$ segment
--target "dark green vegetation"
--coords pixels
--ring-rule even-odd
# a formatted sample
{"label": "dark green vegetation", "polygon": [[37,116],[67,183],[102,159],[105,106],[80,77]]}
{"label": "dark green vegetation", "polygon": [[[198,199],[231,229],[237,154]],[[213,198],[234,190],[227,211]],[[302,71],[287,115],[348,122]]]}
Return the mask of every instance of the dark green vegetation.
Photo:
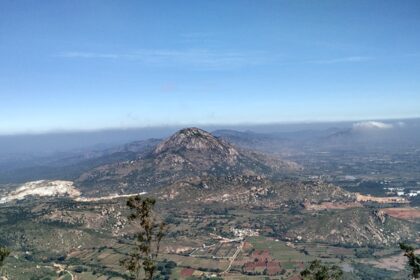
{"label": "dark green vegetation", "polygon": [[166,231],[166,226],[164,222],[157,223],[155,215],[152,211],[157,200],[150,198],[143,198],[138,195],[128,199],[127,204],[131,212],[128,218],[132,222],[137,222],[140,226],[140,231],[135,234],[135,243],[133,252],[129,254],[129,258],[122,261],[122,263],[130,272],[134,280],[142,279],[141,274],[144,270],[144,279],[152,280],[157,267],[157,258],[159,254],[160,246],[161,241]]}
{"label": "dark green vegetation", "polygon": [[416,255],[414,251],[416,250],[413,247],[403,243],[400,243],[400,248],[405,251],[404,256],[406,256],[408,259],[408,263],[410,267],[412,270],[411,276],[415,279],[416,279],[420,278],[420,256]]}
{"label": "dark green vegetation", "polygon": [[335,280],[342,279],[343,272],[342,272],[341,268],[335,265],[331,266],[329,266],[322,264],[320,260],[314,260],[314,261],[310,263],[309,267],[304,270],[300,273],[303,279],[306,280]]}
{"label": "dark green vegetation", "polygon": [[5,260],[10,254],[10,250],[6,249],[8,248],[2,247],[0,245],[0,276],[4,275],[3,274],[3,267],[2,269]]}
{"label": "dark green vegetation", "polygon": [[5,259],[9,256],[10,252],[11,251],[4,247],[2,247],[0,245],[0,267],[2,267]]}

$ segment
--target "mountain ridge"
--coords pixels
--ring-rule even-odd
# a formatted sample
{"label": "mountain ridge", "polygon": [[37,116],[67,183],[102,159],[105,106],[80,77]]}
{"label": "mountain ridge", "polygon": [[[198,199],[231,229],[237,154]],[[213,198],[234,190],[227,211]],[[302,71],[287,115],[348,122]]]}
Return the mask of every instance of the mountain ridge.
{"label": "mountain ridge", "polygon": [[76,180],[76,184],[85,192],[92,193],[102,189],[107,192],[146,191],[173,184],[178,181],[194,177],[217,177],[254,176],[268,176],[275,173],[296,171],[300,169],[296,164],[271,158],[251,151],[241,150],[224,140],[217,138],[210,133],[195,127],[182,129],[160,143],[150,152],[134,160],[101,166],[84,173]]}

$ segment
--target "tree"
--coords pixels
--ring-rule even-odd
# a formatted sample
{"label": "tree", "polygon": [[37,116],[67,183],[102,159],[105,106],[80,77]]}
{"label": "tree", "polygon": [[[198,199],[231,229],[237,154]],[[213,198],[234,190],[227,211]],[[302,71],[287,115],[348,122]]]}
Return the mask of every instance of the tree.
{"label": "tree", "polygon": [[144,279],[152,280],[157,267],[157,258],[160,248],[160,243],[167,230],[167,225],[163,222],[159,222],[153,210],[156,200],[152,198],[143,198],[139,195],[129,198],[127,205],[131,212],[128,218],[132,223],[137,223],[140,227],[139,231],[135,236],[135,249],[130,253],[128,258],[122,261],[122,264],[129,270],[132,275],[133,279],[141,279],[142,271],[144,272]]}
{"label": "tree", "polygon": [[342,271],[339,267],[335,265],[331,266],[323,265],[320,260],[315,260],[310,264],[309,268],[307,268],[300,273],[304,280],[335,280],[342,279],[343,272]]}
{"label": "tree", "polygon": [[11,251],[4,247],[2,247],[0,245],[0,276],[3,275],[3,271],[2,269],[5,259],[9,256],[10,252]]}
{"label": "tree", "polygon": [[406,256],[408,259],[408,263],[412,270],[412,271],[411,275],[413,279],[419,279],[420,277],[420,256],[416,256],[414,252],[414,248],[404,243],[400,243],[400,248],[405,251],[404,256]]}

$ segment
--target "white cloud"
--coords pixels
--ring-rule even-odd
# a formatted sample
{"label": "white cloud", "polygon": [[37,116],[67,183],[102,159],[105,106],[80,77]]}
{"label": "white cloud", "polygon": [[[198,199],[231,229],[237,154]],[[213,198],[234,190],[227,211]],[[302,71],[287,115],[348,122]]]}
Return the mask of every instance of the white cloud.
{"label": "white cloud", "polygon": [[131,52],[113,53],[83,52],[64,52],[57,55],[58,57],[88,59],[118,59],[138,61],[148,64],[161,66],[176,65],[185,65],[203,68],[232,68],[261,64],[268,61],[267,57],[264,52],[252,51],[248,52],[234,51],[215,51],[204,49],[174,50],[154,50],[144,49]]}
{"label": "white cloud", "polygon": [[362,56],[350,56],[348,57],[344,57],[331,59],[317,60],[313,60],[307,61],[307,63],[314,64],[328,64],[347,63],[351,63],[368,61],[373,59],[372,57]]}
{"label": "white cloud", "polygon": [[84,52],[64,52],[57,55],[58,57],[73,58],[87,58],[85,59],[92,58],[112,59],[116,59],[121,58],[121,55],[113,53],[104,53]]}
{"label": "white cloud", "polygon": [[353,129],[359,130],[363,130],[382,129],[389,129],[393,128],[393,125],[388,123],[381,122],[375,121],[365,121],[363,122],[354,123],[353,125]]}

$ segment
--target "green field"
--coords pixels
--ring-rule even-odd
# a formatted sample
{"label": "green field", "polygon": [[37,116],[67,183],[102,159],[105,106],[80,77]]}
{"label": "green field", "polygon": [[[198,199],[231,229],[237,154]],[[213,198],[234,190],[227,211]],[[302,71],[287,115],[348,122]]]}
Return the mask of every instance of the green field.
{"label": "green field", "polygon": [[247,240],[252,244],[255,249],[259,250],[263,250],[268,249],[272,257],[277,260],[284,261],[309,261],[313,259],[301,253],[295,249],[290,247],[286,245],[286,242],[280,241],[271,240],[267,238],[263,237],[249,237]]}

